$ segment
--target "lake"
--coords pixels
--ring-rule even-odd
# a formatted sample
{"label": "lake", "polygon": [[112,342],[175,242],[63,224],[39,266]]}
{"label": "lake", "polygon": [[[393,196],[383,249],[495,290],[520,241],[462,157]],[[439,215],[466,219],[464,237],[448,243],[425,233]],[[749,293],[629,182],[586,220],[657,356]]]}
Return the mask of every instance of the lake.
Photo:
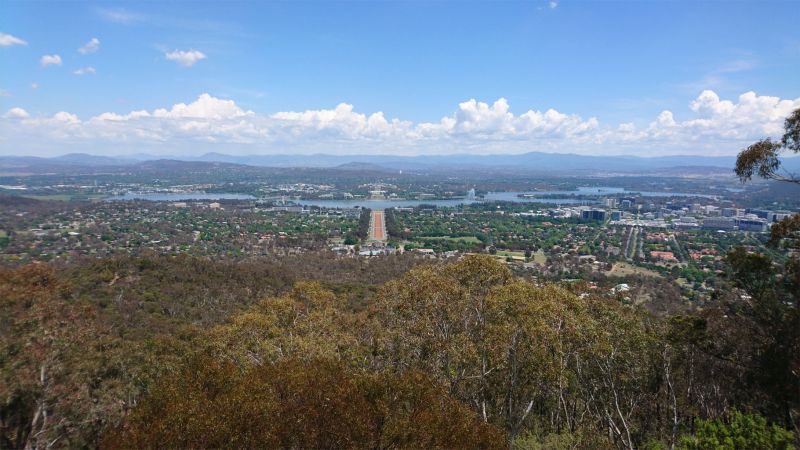
{"label": "lake", "polygon": [[[667,197],[671,196],[715,198],[715,196],[678,192],[659,192],[628,190],[623,188],[603,187],[580,187],[575,190],[536,191],[526,192],[515,191],[507,192],[488,192],[483,199],[469,200],[465,198],[440,200],[374,200],[364,199],[342,200],[323,200],[319,199],[301,200],[293,200],[297,203],[306,206],[317,206],[331,208],[353,208],[357,206],[373,209],[384,209],[396,207],[415,207],[421,204],[432,205],[439,207],[454,207],[465,204],[484,202],[501,201],[521,203],[534,203],[556,205],[588,205],[597,204],[596,200],[576,199],[572,195],[601,195],[627,194],[654,197]],[[252,200],[257,198],[246,194],[210,193],[144,193],[130,192],[123,195],[111,197],[105,199],[110,201],[117,200],[180,201],[205,200]],[[563,195],[565,197],[535,197],[521,198],[519,194],[557,196]]]}
{"label": "lake", "polygon": [[244,194],[212,193],[198,193],[194,192],[190,193],[147,193],[129,192],[122,195],[109,197],[105,200],[110,201],[138,200],[157,201],[169,201],[167,202],[178,201],[207,200],[247,200],[256,199],[253,196]]}
{"label": "lake", "polygon": [[672,196],[679,197],[691,197],[714,198],[717,196],[710,195],[681,192],[662,191],[658,192],[653,191],[629,190],[625,188],[603,187],[580,187],[575,190],[568,191],[566,190],[542,191],[522,192],[508,192],[490,193],[498,200],[516,201],[509,198],[514,197],[519,194],[540,195],[595,195],[599,196],[608,195],[618,195],[623,194],[638,195],[650,197],[668,197]]}
{"label": "lake", "polygon": [[[538,191],[524,192],[517,191],[505,192],[491,192],[486,194],[483,200],[454,199],[450,200],[369,200],[365,199],[349,200],[296,200],[297,203],[308,206],[316,206],[332,208],[351,208],[359,206],[375,209],[384,209],[396,207],[413,207],[423,204],[435,205],[439,207],[453,207],[464,204],[499,201],[522,203],[534,203],[554,205],[592,205],[598,203],[595,199],[576,199],[570,195],[597,195],[626,194],[656,197],[667,197],[671,196],[684,197],[694,197],[715,198],[709,195],[675,192],[629,191],[623,188],[599,187],[582,187],[575,190]],[[566,197],[552,197],[542,198],[538,197],[526,198],[519,197],[520,194],[557,196],[562,194]]]}
{"label": "lake", "polygon": [[535,203],[557,205],[573,204],[578,205],[590,205],[598,202],[592,200],[569,198],[521,198],[517,196],[524,192],[490,192],[485,195],[484,199],[469,200],[465,198],[437,200],[373,200],[365,199],[343,200],[295,200],[296,203],[307,206],[317,206],[331,208],[353,208],[357,206],[373,209],[384,209],[398,207],[415,207],[422,204],[440,207],[455,207],[461,205],[485,202],[500,201],[523,203]]}

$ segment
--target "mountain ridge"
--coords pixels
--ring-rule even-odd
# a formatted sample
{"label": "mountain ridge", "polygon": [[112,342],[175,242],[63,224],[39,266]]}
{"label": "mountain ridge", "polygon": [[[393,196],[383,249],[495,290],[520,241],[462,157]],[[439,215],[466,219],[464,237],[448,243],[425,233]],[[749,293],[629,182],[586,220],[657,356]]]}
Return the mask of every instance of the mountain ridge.
{"label": "mountain ridge", "polygon": [[[213,152],[197,156],[169,156],[140,154],[115,157],[77,153],[71,153],[55,157],[13,156],[0,156],[0,169],[23,169],[68,167],[72,166],[95,167],[130,166],[161,160],[231,164],[261,167],[286,168],[321,168],[345,170],[357,170],[360,166],[367,170],[422,170],[431,171],[490,168],[500,170],[504,169],[520,171],[643,172],[654,170],[689,168],[701,171],[733,170],[736,158],[732,156],[673,156],[645,157],[626,155],[607,156],[560,153],[531,152],[520,154],[475,155],[471,154],[424,155],[410,156],[369,154],[337,155],[320,153],[307,155],[273,154],[232,155]],[[791,171],[800,170],[800,157],[783,157],[784,167]]]}

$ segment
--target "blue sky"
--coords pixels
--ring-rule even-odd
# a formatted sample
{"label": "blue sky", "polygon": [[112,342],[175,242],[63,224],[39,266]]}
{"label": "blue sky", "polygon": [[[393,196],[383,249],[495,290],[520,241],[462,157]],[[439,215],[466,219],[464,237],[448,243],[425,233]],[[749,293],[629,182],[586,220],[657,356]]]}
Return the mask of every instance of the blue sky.
{"label": "blue sky", "polygon": [[[173,154],[224,151],[232,153],[308,152],[351,153],[514,153],[533,150],[598,154],[733,154],[749,139],[779,132],[782,115],[800,105],[800,12],[797,2],[561,1],[513,2],[254,2],[3,2],[0,6],[0,132],[0,154],[59,154],[78,150],[105,154],[147,152]],[[98,44],[79,52],[94,38]]]}

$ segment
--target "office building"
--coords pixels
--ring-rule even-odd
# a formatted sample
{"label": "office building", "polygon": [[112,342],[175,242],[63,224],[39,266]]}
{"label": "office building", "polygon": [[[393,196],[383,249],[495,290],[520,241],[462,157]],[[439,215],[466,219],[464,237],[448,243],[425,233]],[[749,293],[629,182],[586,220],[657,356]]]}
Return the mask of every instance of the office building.
{"label": "office building", "polygon": [[583,220],[587,220],[606,221],[606,214],[607,214],[605,210],[595,209],[591,209],[587,210],[583,210],[581,213],[581,217]]}
{"label": "office building", "polygon": [[768,224],[766,220],[760,219],[738,219],[738,230],[743,231],[764,232],[768,230]]}
{"label": "office building", "polygon": [[737,222],[734,218],[730,217],[716,217],[712,218],[710,217],[704,219],[702,225],[702,229],[722,230],[729,231],[735,230],[737,226]]}

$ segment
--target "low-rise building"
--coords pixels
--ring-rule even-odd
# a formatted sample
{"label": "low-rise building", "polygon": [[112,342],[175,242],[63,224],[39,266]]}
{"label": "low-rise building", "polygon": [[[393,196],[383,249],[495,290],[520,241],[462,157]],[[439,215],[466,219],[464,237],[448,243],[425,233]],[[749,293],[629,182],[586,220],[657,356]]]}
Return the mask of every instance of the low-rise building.
{"label": "low-rise building", "polygon": [[738,222],[738,230],[743,231],[764,232],[768,230],[769,226],[766,220],[760,219],[739,219]]}
{"label": "low-rise building", "polygon": [[735,230],[737,226],[737,221],[732,217],[708,217],[703,220],[702,225],[702,229],[724,230],[728,231]]}
{"label": "low-rise building", "polygon": [[650,255],[652,259],[667,261],[673,262],[678,260],[677,259],[672,252],[668,251],[650,251]]}

